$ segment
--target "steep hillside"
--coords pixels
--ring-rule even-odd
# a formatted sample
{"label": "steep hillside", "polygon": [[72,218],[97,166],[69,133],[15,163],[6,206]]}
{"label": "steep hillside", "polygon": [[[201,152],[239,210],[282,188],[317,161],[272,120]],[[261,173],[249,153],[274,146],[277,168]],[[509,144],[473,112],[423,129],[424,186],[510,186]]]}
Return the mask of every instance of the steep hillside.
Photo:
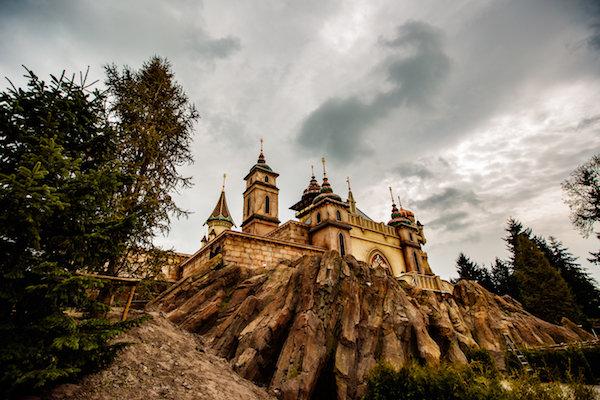
{"label": "steep hillside", "polygon": [[180,282],[148,306],[165,311],[169,319],[184,329],[201,334],[212,351],[230,361],[233,369],[243,377],[268,387],[270,392],[283,399],[360,398],[364,392],[364,377],[380,358],[400,367],[412,358],[436,363],[443,360],[460,363],[466,362],[464,350],[480,346],[499,353],[505,348],[503,333],[509,333],[518,344],[535,345],[574,341],[589,338],[585,332],[547,323],[524,311],[520,304],[508,297],[495,296],[472,282],[463,281],[456,285],[453,295],[446,295],[405,287],[382,269],[374,269],[350,256],[342,259],[337,252],[329,252],[322,256],[305,257],[268,271],[253,271],[233,265],[223,265],[217,257],[189,278]]}
{"label": "steep hillside", "polygon": [[204,351],[203,346],[198,337],[177,327],[158,313],[152,313],[153,319],[121,335],[117,340],[135,343],[123,351],[107,369],[85,377],[79,383],[60,385],[43,398],[53,400],[65,399],[88,400],[110,400],[114,399],[141,400],[167,399],[180,400],[220,400],[245,399],[254,400],[273,399],[265,390],[256,386],[233,372],[227,362]]}

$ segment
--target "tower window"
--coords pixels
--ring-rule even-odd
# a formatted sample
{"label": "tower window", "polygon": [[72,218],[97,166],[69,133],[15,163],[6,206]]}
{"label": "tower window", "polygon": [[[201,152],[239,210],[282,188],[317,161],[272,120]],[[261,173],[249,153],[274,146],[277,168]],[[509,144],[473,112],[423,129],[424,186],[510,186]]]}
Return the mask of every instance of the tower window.
{"label": "tower window", "polygon": [[269,177],[267,176],[265,176],[265,182],[269,182]]}
{"label": "tower window", "polygon": [[341,233],[338,234],[339,248],[341,256],[343,256],[346,254],[345,250],[345,246],[343,234]]}
{"label": "tower window", "polygon": [[248,198],[247,203],[247,215],[250,215],[251,211],[251,202],[250,198]]}
{"label": "tower window", "polygon": [[270,213],[270,200],[268,196],[266,196],[265,199],[265,213],[268,214]]}
{"label": "tower window", "polygon": [[421,272],[419,266],[418,258],[416,252],[414,252],[413,255],[417,272]]}
{"label": "tower window", "polygon": [[341,221],[341,214],[339,210],[336,210],[336,217],[338,221]]}
{"label": "tower window", "polygon": [[316,216],[316,222],[319,223],[321,222],[321,215],[319,211]]}

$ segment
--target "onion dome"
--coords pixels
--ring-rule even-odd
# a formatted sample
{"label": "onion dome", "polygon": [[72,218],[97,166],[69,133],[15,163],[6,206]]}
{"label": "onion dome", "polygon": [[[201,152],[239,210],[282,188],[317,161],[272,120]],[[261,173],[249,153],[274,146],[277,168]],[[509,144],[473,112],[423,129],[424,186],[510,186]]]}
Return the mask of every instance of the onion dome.
{"label": "onion dome", "polygon": [[391,226],[396,226],[402,223],[411,223],[411,218],[414,218],[414,214],[411,211],[403,209],[399,198],[398,196],[398,201],[401,209],[398,209],[393,199],[392,190],[390,186],[390,193],[392,196],[392,210],[391,219],[387,224]]}
{"label": "onion dome", "polygon": [[316,204],[325,198],[329,198],[333,200],[339,201],[341,202],[342,200],[340,196],[334,193],[332,188],[328,181],[326,176],[325,165],[325,159],[322,157],[324,175],[323,182],[318,196],[314,198],[312,204]]}
{"label": "onion dome", "polygon": [[261,144],[261,148],[259,157],[257,163],[250,168],[250,172],[258,168],[272,172],[272,171],[271,167],[266,164],[265,158],[263,152],[263,139],[260,139]]}
{"label": "onion dome", "polygon": [[318,183],[315,177],[314,172],[314,167],[311,178],[311,179],[308,186],[304,191],[302,196],[302,200],[304,200],[309,197],[314,197],[320,193],[321,187]]}

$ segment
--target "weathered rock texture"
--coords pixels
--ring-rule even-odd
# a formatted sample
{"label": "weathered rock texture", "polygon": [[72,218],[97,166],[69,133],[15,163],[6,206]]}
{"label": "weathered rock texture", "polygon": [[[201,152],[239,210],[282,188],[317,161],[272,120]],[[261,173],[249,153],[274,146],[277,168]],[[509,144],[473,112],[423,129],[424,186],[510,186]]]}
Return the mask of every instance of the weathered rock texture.
{"label": "weathered rock texture", "polygon": [[214,258],[209,268],[202,268],[194,275],[179,283],[148,306],[162,309],[171,321],[188,330],[203,335],[216,354],[229,360],[235,371],[243,377],[265,386],[281,399],[359,398],[365,393],[364,377],[378,360],[386,360],[396,366],[402,366],[412,358],[435,363],[444,360],[460,363],[466,363],[466,348],[480,347],[499,352],[506,348],[502,333],[509,333],[516,342],[529,346],[587,339],[586,334],[545,322],[524,311],[520,304],[510,298],[493,295],[475,283],[464,281],[457,283],[453,295],[446,295],[404,286],[381,269],[374,269],[348,255],[343,260],[336,251],[319,256],[305,257],[267,271],[248,270],[235,265],[224,265]]}

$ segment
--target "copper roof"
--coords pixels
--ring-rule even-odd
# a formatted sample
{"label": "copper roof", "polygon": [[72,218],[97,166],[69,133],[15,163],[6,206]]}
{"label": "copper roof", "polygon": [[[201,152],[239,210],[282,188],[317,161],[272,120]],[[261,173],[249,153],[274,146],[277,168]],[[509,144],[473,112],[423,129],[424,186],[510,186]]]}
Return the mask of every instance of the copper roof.
{"label": "copper roof", "polygon": [[229,211],[227,205],[225,195],[225,190],[223,190],[220,195],[219,199],[215,208],[206,222],[207,223],[214,220],[218,220],[227,221],[234,225],[235,225],[232,219]]}

